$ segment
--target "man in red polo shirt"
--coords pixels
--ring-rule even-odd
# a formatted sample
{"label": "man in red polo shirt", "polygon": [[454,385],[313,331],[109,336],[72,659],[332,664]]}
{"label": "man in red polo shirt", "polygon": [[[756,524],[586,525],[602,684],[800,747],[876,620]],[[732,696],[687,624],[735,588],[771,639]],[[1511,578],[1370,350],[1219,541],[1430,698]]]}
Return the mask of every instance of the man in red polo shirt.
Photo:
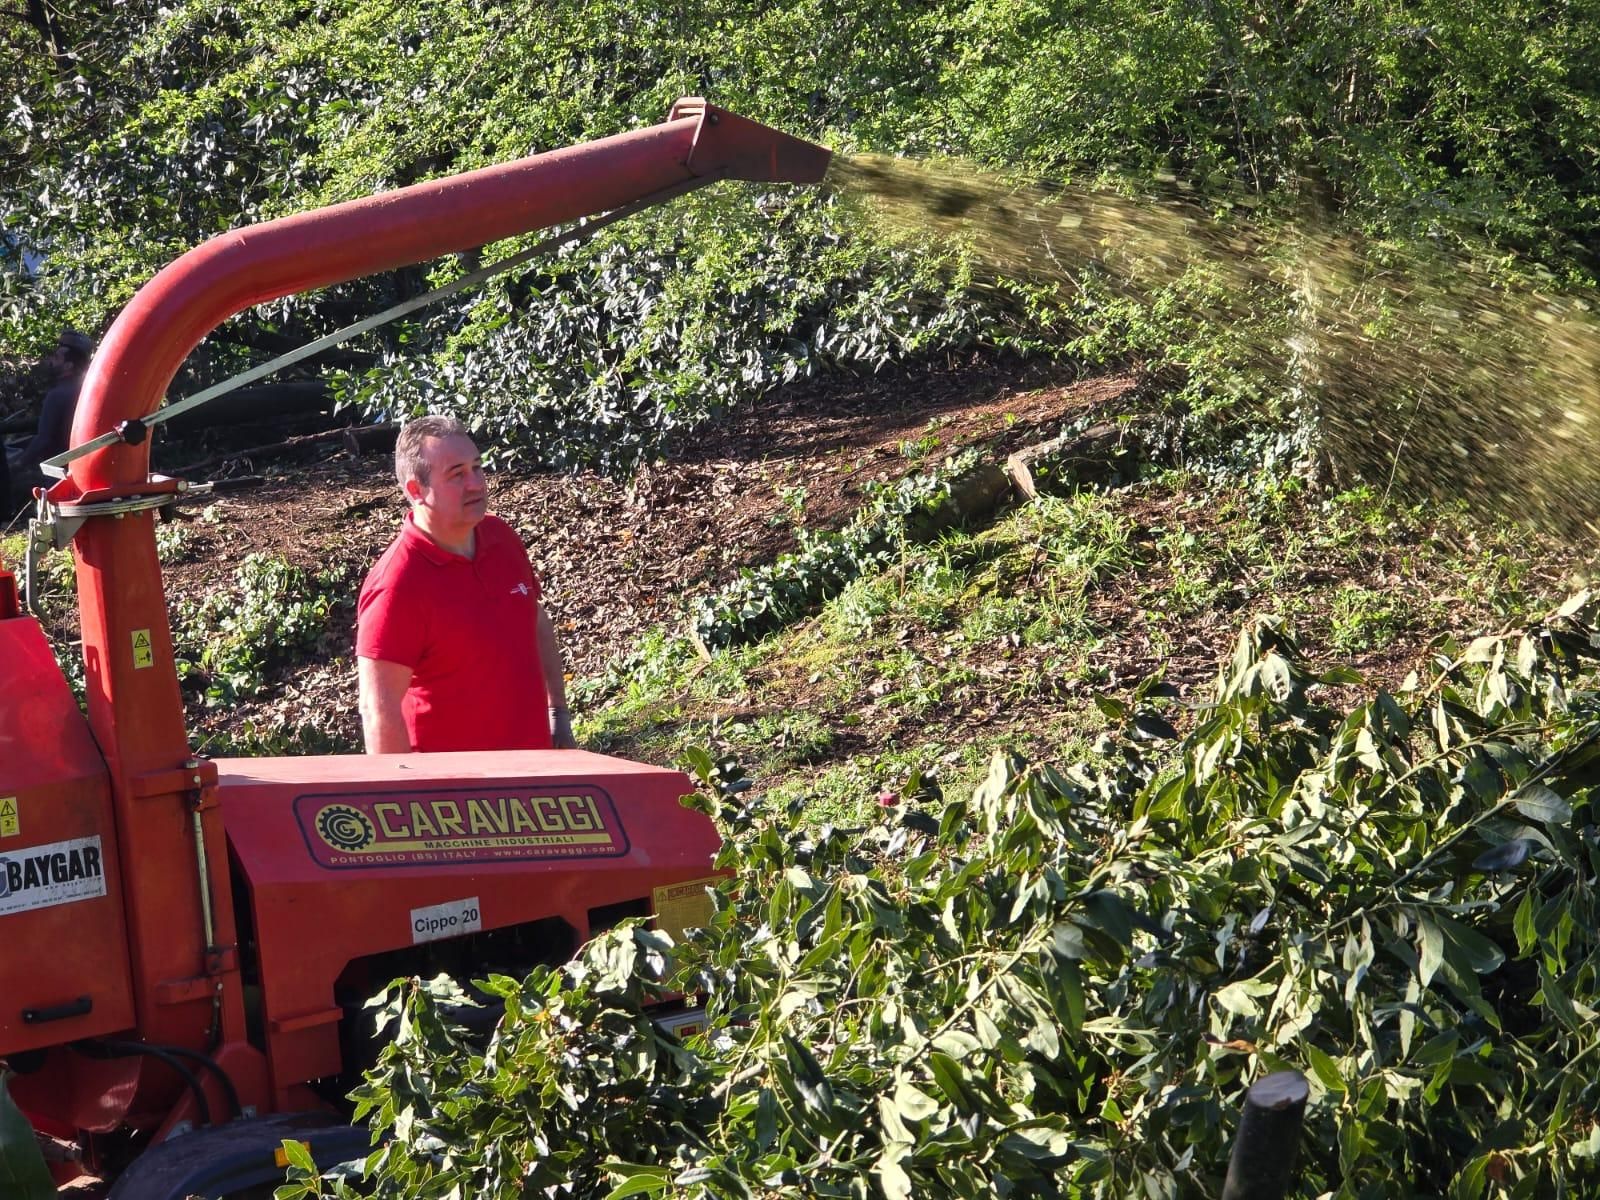
{"label": "man in red polo shirt", "polygon": [[540,587],[520,538],[504,521],[487,513],[487,488],[480,456],[465,428],[455,418],[430,416],[405,424],[396,443],[396,475],[411,507],[400,533],[367,575],[357,605],[358,694],[367,753],[575,747],[565,695],[562,663],[553,626],[542,606]]}

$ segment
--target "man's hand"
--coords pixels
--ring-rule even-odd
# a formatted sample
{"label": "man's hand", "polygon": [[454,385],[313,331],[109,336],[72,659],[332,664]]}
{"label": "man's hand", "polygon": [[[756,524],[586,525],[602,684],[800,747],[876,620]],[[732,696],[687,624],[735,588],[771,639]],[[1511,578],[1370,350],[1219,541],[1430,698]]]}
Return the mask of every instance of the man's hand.
{"label": "man's hand", "polygon": [[577,749],[578,745],[572,730],[570,710],[565,707],[555,707],[550,709],[551,746],[556,749]]}

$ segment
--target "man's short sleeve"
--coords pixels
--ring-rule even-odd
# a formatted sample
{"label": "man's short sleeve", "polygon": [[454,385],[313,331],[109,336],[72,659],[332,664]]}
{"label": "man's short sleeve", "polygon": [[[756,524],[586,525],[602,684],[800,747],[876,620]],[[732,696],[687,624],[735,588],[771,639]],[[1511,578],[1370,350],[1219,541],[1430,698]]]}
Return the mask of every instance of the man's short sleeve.
{"label": "man's short sleeve", "polygon": [[361,657],[395,663],[415,669],[420,665],[427,641],[426,614],[414,595],[408,598],[387,573],[381,575],[375,570],[364,583],[357,605],[356,654]]}

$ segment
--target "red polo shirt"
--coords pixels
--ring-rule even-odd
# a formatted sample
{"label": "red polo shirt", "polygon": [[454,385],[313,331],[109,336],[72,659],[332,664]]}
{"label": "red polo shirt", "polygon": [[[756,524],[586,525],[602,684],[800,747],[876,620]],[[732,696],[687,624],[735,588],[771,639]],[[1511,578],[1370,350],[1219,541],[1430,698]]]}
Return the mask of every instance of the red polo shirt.
{"label": "red polo shirt", "polygon": [[420,751],[550,748],[551,743],[545,686],[537,644],[535,617],[540,588],[520,538],[506,523],[490,514],[477,525],[474,557],[469,559],[441,548],[420,530],[408,512],[402,530],[368,574],[358,600],[356,654],[410,667],[414,673],[402,709],[413,749]]}

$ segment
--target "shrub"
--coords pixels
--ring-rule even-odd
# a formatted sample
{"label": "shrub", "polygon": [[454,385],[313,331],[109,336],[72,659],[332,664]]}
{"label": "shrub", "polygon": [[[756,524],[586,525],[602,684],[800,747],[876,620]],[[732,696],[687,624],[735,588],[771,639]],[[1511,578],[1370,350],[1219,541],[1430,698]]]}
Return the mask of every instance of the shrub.
{"label": "shrub", "polygon": [[267,687],[269,672],[319,649],[329,634],[329,621],[338,608],[352,604],[350,573],[344,567],[314,573],[292,566],[281,558],[257,553],[246,556],[235,573],[235,589],[214,592],[199,602],[183,601],[174,605],[175,656],[181,680],[201,690],[209,703],[222,703],[258,695]]}
{"label": "shrub", "polygon": [[[972,797],[944,802],[915,779],[869,829],[808,828],[799,803],[779,807],[742,795],[728,763],[694,757],[707,789],[693,802],[718,816],[725,836],[714,919],[680,944],[637,924],[598,937],[569,965],[486,982],[506,1011],[486,1049],[449,1020],[449,982],[401,981],[383,1002],[394,1040],[355,1097],[382,1143],[366,1170],[373,1195],[518,1197],[552,1188],[613,1196],[1169,1196],[1217,1193],[1242,1091],[1264,1071],[1299,1067],[1313,1082],[1303,1154],[1306,1190],[1341,1197],[1484,1196],[1492,1181],[1515,1195],[1587,1194],[1600,1182],[1592,1071],[1600,949],[1595,888],[1600,859],[1592,802],[1600,708],[1591,689],[1599,607],[1585,594],[1526,630],[1440,648],[1429,677],[1338,711],[1317,696],[1359,681],[1347,668],[1314,674],[1275,620],[1245,628],[1195,726],[1181,738],[1153,708],[1164,688],[1148,680],[1128,702],[1101,698],[1112,727],[1106,756],[1065,769],[1001,756]],[[680,990],[705,999],[708,1030],[681,1042],[652,1025],[648,1006]],[[320,1185],[304,1177],[279,1195],[313,1196]]]}

